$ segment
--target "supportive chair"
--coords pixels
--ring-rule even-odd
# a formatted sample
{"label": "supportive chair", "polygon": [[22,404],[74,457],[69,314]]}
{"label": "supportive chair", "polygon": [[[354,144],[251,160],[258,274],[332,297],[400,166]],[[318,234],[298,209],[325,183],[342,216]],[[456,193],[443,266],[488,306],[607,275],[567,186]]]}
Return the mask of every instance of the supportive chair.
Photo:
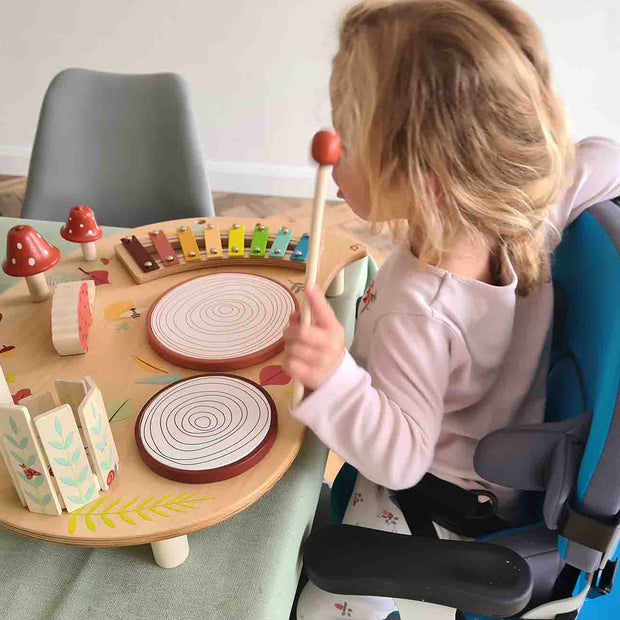
{"label": "supportive chair", "polygon": [[72,205],[85,204],[94,209],[99,224],[128,228],[168,219],[214,215],[213,206],[187,85],[179,75],[168,73],[145,75],[126,75],[79,69],[68,69],[58,74],[51,83],[44,98],[33,149],[22,217],[63,221]]}
{"label": "supportive chair", "polygon": [[[620,206],[611,201],[592,206],[567,229],[554,257],[553,272],[555,303],[551,367],[548,378],[546,420],[543,424],[508,428],[490,434],[480,442],[475,458],[476,469],[485,479],[530,492],[533,507],[529,524],[516,529],[499,531],[473,542],[457,542],[394,534],[350,526],[331,525],[314,532],[307,541],[304,553],[305,570],[310,580],[323,589],[344,594],[388,596],[396,598],[402,620],[427,620],[434,619],[481,620],[486,617],[569,620],[610,620],[620,617],[620,586],[612,589],[617,563],[617,547],[620,531]],[[342,516],[355,480],[356,470],[345,465],[334,484],[332,495],[333,514]]]}

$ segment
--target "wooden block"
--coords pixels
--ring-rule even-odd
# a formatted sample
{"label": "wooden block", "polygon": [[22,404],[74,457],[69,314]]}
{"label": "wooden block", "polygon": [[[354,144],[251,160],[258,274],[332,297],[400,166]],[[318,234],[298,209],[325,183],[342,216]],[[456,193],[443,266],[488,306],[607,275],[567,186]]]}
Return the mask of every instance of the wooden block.
{"label": "wooden block", "polygon": [[244,225],[235,224],[229,229],[228,252],[229,257],[243,257],[245,253],[245,249],[244,245],[245,241],[244,230]]}
{"label": "wooden block", "polygon": [[259,223],[255,226],[250,246],[249,257],[262,257],[265,255],[269,234],[269,228]]}
{"label": "wooden block", "polygon": [[22,505],[25,507],[27,506],[25,496],[21,488],[19,481],[16,476],[16,473],[13,469],[11,463],[10,456],[4,446],[4,443],[1,436],[0,438],[0,455],[3,460],[12,482],[14,488]]}
{"label": "wooden block", "polygon": [[90,390],[78,409],[78,414],[81,421],[83,433],[88,449],[88,456],[91,464],[99,480],[102,490],[107,491],[118,472],[119,458],[102,395],[99,389],[95,388]]}
{"label": "wooden block", "polygon": [[153,258],[140,242],[134,234],[132,237],[122,237],[121,242],[141,270],[145,273],[158,270],[159,267]]}
{"label": "wooden block", "polygon": [[205,241],[206,257],[207,259],[214,258],[222,258],[222,247],[219,227],[218,227],[213,224],[209,223],[205,225]]}
{"label": "wooden block", "polygon": [[61,515],[61,507],[56,492],[53,487],[40,444],[35,432],[28,410],[23,405],[0,405],[0,438],[11,471],[13,480],[17,479],[27,506],[30,511],[44,514]]}
{"label": "wooden block", "polygon": [[177,230],[179,240],[186,262],[201,261],[201,254],[192,230],[190,226],[180,226]]}
{"label": "wooden block", "polygon": [[155,248],[163,266],[167,267],[178,264],[180,262],[174,249],[165,234],[162,230],[158,230],[149,232],[149,237]]}
{"label": "wooden block", "polygon": [[[56,391],[58,395],[60,405],[66,404],[70,406],[73,412],[77,424],[80,425],[78,414],[79,407],[91,386],[88,387],[84,379],[75,380],[63,379],[57,379],[55,382]],[[91,382],[93,380],[89,378]]]}
{"label": "wooden block", "polygon": [[99,483],[92,471],[70,406],[63,405],[58,408],[36,417],[34,422],[56,479],[67,510],[71,512],[95,500],[98,495]]}
{"label": "wooden block", "polygon": [[10,389],[6,380],[3,370],[0,365],[0,404],[3,405],[5,404],[10,405],[14,404]]}
{"label": "wooden block", "polygon": [[282,227],[278,232],[271,246],[269,254],[269,258],[284,258],[294,231],[287,227]]}
{"label": "wooden block", "polygon": [[31,416],[34,417],[57,407],[51,392],[43,392],[45,393],[40,393],[29,396],[20,400],[20,404],[27,408]]}
{"label": "wooden block", "polygon": [[52,302],[51,319],[52,342],[59,355],[73,355],[88,352],[88,336],[92,320],[95,283],[90,280],[86,281],[61,283],[57,285]]}
{"label": "wooden block", "polygon": [[90,391],[92,389],[97,388],[97,384],[95,382],[91,377],[87,376],[82,380],[86,390],[86,392]]}
{"label": "wooden block", "polygon": [[310,236],[308,233],[304,233],[300,239],[297,245],[294,249],[291,255],[291,260],[296,261],[305,261],[308,253]]}

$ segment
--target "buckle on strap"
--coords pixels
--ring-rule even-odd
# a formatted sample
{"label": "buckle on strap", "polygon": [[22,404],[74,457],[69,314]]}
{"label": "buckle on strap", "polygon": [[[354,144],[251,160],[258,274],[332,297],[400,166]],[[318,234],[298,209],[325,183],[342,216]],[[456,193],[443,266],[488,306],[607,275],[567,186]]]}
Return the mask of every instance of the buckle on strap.
{"label": "buckle on strap", "polygon": [[620,520],[617,515],[614,519],[607,522],[603,520],[586,515],[567,505],[565,517],[559,531],[562,536],[572,541],[602,553],[606,553],[610,544],[614,541],[617,529],[620,524]]}
{"label": "buckle on strap", "polygon": [[609,594],[612,590],[618,566],[618,560],[613,561],[609,560],[602,569],[599,569],[595,574],[593,579],[591,588],[587,596],[589,599],[596,598]]}

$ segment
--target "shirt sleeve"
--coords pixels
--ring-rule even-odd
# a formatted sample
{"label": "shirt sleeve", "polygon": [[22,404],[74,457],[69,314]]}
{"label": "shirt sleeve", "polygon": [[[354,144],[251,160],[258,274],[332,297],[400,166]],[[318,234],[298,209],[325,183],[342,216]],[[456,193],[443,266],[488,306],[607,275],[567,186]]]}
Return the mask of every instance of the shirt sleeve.
{"label": "shirt sleeve", "polygon": [[575,149],[575,166],[571,184],[565,191],[556,204],[550,211],[550,219],[557,228],[561,232],[584,211],[591,206],[604,200],[620,196],[620,144],[612,140],[600,137],[589,137],[577,143]]}
{"label": "shirt sleeve", "polygon": [[312,429],[325,444],[373,482],[394,490],[413,487],[431,467],[444,413],[444,399],[449,377],[450,332],[448,326],[427,315],[390,314],[379,319],[373,333],[367,371],[359,367],[347,351],[338,367],[319,388],[310,394],[292,414]]}

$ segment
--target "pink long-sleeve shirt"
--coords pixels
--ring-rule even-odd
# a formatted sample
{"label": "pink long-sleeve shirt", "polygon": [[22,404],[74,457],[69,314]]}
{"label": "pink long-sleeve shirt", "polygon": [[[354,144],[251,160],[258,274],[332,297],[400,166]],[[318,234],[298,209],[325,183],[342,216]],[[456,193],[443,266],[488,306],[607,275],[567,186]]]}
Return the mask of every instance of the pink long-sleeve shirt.
{"label": "pink long-sleeve shirt", "polygon": [[[549,281],[525,298],[516,294],[517,277],[510,263],[505,259],[500,287],[468,279],[438,268],[420,269],[407,243],[402,245],[386,260],[360,304],[354,343],[334,372],[292,413],[311,428],[327,446],[375,483],[395,490],[414,486],[427,471],[465,488],[488,488],[497,494],[503,514],[508,514],[516,500],[516,492],[483,480],[474,470],[473,457],[478,442],[488,433],[507,426],[542,422],[544,414],[545,386],[548,364],[548,336],[552,322],[553,290]],[[571,183],[551,210],[548,219],[561,232],[585,209],[602,200],[620,195],[620,145],[602,138],[588,138],[577,144],[575,168]],[[549,234],[549,249],[557,245],[557,235]]]}

